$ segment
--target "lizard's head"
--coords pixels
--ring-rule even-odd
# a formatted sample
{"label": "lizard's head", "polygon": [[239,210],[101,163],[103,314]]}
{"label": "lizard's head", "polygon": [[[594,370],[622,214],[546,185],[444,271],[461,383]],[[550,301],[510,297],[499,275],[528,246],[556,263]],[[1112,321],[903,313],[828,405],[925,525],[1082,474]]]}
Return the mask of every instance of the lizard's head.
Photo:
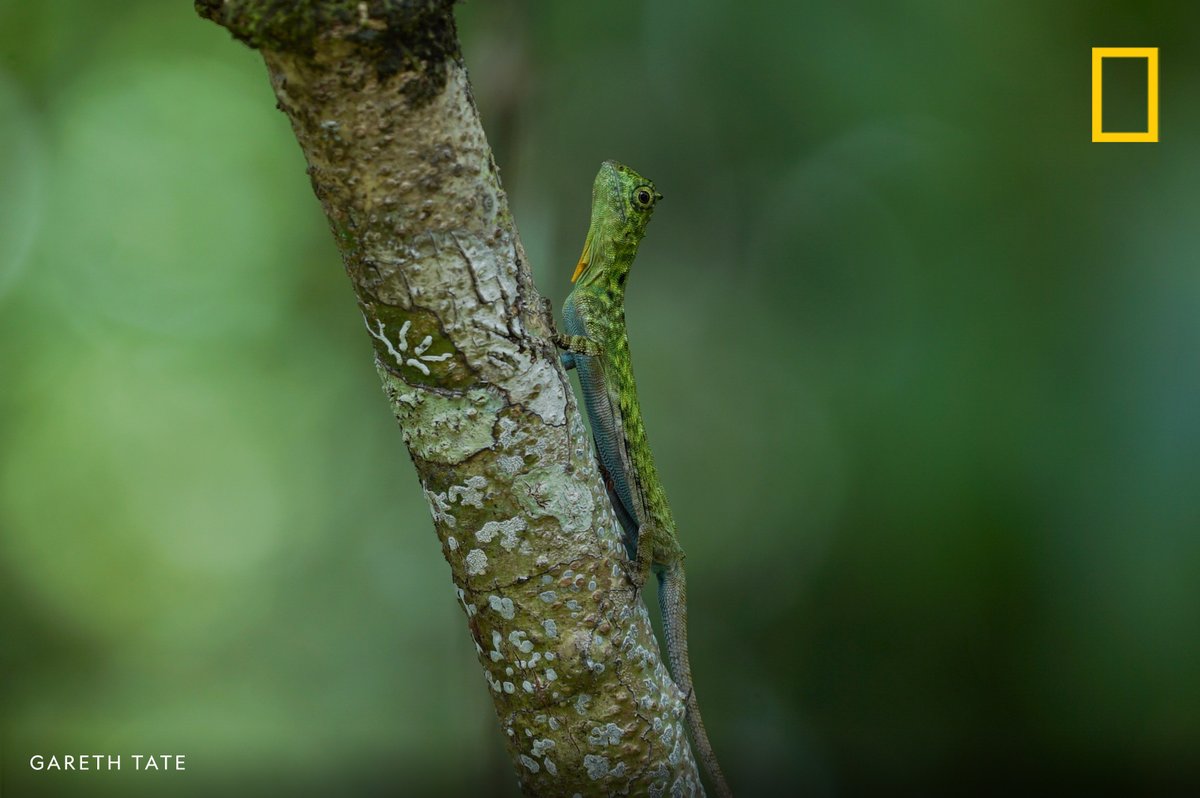
{"label": "lizard's head", "polygon": [[652,182],[628,167],[609,159],[602,164],[593,184],[591,222],[584,248],[571,282],[578,280],[593,262],[604,264],[609,258],[599,256],[614,254],[599,251],[606,247],[622,247],[628,250],[622,261],[631,260],[642,237],[656,204],[662,197]]}

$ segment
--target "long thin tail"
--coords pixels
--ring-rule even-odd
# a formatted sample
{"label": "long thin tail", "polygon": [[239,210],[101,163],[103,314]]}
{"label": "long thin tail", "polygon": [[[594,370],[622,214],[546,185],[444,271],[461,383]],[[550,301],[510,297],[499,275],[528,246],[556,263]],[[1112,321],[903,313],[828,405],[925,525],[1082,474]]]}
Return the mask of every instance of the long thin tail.
{"label": "long thin tail", "polygon": [[660,601],[670,669],[675,682],[686,697],[686,717],[689,730],[703,767],[716,794],[722,798],[732,798],[732,793],[723,775],[708,737],[702,720],[692,679],[688,652],[687,629],[686,579],[681,563],[676,563],[658,573]]}

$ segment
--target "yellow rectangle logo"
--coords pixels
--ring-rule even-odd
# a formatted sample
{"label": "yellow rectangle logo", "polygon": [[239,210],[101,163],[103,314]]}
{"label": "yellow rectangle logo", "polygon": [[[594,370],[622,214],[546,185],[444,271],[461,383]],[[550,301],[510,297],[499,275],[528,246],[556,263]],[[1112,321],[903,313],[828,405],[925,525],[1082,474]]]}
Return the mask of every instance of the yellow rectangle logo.
{"label": "yellow rectangle logo", "polygon": [[[1094,47],[1092,51],[1092,142],[1157,142],[1159,138],[1159,97],[1158,48],[1142,47],[1138,48]],[[1103,130],[1103,62],[1104,58],[1143,58],[1147,60],[1147,104],[1147,130],[1139,132],[1107,132]]]}

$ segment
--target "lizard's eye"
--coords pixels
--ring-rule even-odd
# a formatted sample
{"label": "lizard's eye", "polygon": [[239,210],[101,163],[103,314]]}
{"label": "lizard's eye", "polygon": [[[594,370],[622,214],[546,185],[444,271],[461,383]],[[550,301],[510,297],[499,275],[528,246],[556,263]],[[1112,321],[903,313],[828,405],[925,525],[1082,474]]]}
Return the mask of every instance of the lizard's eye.
{"label": "lizard's eye", "polygon": [[644,208],[650,206],[654,198],[652,191],[647,187],[639,187],[634,194],[634,198],[637,205]]}

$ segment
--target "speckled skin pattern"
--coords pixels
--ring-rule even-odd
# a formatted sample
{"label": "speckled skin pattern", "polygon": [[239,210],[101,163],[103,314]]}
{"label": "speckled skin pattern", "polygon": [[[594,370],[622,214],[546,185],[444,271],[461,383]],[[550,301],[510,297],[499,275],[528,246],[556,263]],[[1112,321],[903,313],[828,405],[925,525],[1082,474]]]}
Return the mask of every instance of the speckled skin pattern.
{"label": "speckled skin pattern", "polygon": [[620,163],[604,161],[593,184],[591,220],[583,252],[574,275],[575,287],[565,301],[563,312],[565,334],[555,339],[566,351],[562,357],[564,366],[577,368],[597,451],[610,498],[625,533],[626,548],[635,565],[630,578],[639,589],[652,569],[658,577],[660,603],[672,676],[686,697],[688,726],[709,779],[718,795],[731,795],[704,728],[691,676],[687,639],[686,577],[675,522],[653,459],[639,405],[624,314],[625,287],[629,272],[657,202],[662,198],[652,182]]}

